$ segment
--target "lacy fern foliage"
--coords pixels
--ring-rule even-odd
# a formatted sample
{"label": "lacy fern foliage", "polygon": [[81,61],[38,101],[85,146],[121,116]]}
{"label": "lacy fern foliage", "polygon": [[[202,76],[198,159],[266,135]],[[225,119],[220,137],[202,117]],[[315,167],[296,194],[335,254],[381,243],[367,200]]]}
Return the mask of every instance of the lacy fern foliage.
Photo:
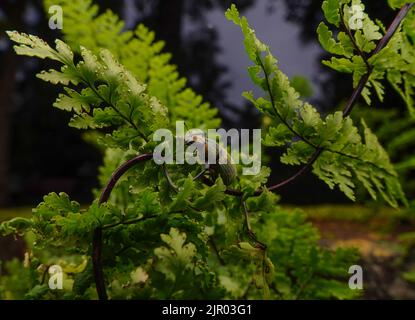
{"label": "lacy fern foliage", "polygon": [[399,201],[406,203],[405,197],[401,189],[397,174],[386,153],[368,128],[363,124],[362,134],[349,117],[344,117],[341,111],[330,114],[323,119],[318,111],[308,103],[300,100],[299,95],[290,84],[286,75],[279,69],[276,58],[271,53],[269,47],[259,40],[245,18],[240,16],[234,5],[226,13],[227,17],[235,23],[240,26],[245,37],[245,48],[250,59],[255,64],[248,69],[253,82],[261,88],[268,96],[255,98],[251,92],[245,92],[244,96],[250,101],[262,112],[269,116],[273,121],[264,142],[269,146],[284,147],[286,150],[280,161],[286,164],[294,165],[307,164],[314,156],[316,150],[323,150],[321,155],[313,164],[313,172],[332,188],[336,186],[350,198],[354,201],[354,190],[356,182],[361,182],[375,200],[380,195],[392,206],[397,207]]}

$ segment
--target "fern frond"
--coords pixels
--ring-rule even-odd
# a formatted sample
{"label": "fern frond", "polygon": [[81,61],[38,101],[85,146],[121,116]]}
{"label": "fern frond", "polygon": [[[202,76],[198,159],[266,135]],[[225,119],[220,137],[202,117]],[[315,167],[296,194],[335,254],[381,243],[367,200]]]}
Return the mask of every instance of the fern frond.
{"label": "fern frond", "polygon": [[[370,193],[372,197],[376,199],[379,193],[392,207],[397,207],[399,202],[406,203],[397,175],[385,151],[364,123],[362,136],[349,117],[344,118],[342,112],[336,112],[323,119],[318,111],[311,105],[300,100],[299,95],[291,86],[287,76],[279,69],[276,58],[271,53],[269,47],[260,41],[256,36],[254,31],[249,25],[245,17],[240,17],[236,7],[232,6],[226,13],[227,18],[240,26],[245,38],[244,45],[250,59],[254,65],[248,68],[252,81],[266,93],[267,97],[255,98],[252,92],[244,93],[245,97],[261,111],[272,119],[268,134],[263,141],[270,146],[286,147],[286,151],[281,158],[282,163],[293,165],[307,164],[316,150],[322,148],[323,152],[313,166],[313,172],[332,188],[336,186],[351,199],[355,199],[354,195],[355,183],[360,182]],[[363,61],[361,75],[363,75],[365,63]]]}
{"label": "fern frond", "polygon": [[[52,70],[40,73],[39,77],[46,81],[62,84],[66,92],[60,94],[55,103],[54,107],[74,113],[70,121],[70,126],[81,129],[88,129],[107,128],[111,129],[111,134],[107,134],[105,140],[110,145],[113,140],[119,142],[118,147],[129,148],[130,145],[140,146],[149,140],[149,136],[157,129],[168,125],[167,108],[155,98],[148,94],[146,86],[140,82],[116,60],[108,50],[102,49],[98,57],[84,47],[80,47],[81,59],[76,65],[73,54],[69,47],[60,40],[56,40],[56,50],[35,36],[22,34],[15,32],[8,32],[10,39],[16,43],[14,47],[18,54],[52,59],[61,62],[64,66],[59,70]],[[125,141],[125,145],[121,143],[121,139]],[[75,85],[70,87],[70,83]]]}
{"label": "fern frond", "polygon": [[189,127],[202,129],[215,128],[220,125],[220,120],[217,116],[217,109],[212,107],[191,89],[186,87],[186,79],[180,76],[176,67],[170,63],[171,54],[161,52],[165,44],[161,41],[157,41],[154,33],[140,23],[134,31],[124,31],[124,24],[120,18],[109,10],[101,14],[91,0],[45,0],[44,5],[47,9],[51,4],[62,6],[65,26],[62,31],[66,42],[78,53],[82,45],[97,55],[102,48],[108,49],[140,82],[148,84],[148,93],[158,98],[169,110],[169,116],[172,124],[177,120],[184,120]]}

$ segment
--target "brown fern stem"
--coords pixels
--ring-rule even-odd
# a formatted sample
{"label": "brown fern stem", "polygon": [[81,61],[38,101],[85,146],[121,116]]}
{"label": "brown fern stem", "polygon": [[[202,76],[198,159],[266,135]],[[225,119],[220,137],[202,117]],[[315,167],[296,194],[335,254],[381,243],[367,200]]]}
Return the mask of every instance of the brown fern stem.
{"label": "brown fern stem", "polygon": [[[102,253],[103,241],[102,236],[103,230],[102,225],[94,230],[93,236],[92,247],[92,259],[94,276],[96,287],[97,293],[100,300],[107,300],[108,296],[106,290],[103,270],[102,259]],[[131,168],[137,164],[142,162],[153,158],[153,154],[143,154],[135,157],[127,161],[118,168],[114,172],[112,176],[103,190],[100,197],[99,201],[99,205],[100,205],[108,201],[112,191],[119,179]]]}

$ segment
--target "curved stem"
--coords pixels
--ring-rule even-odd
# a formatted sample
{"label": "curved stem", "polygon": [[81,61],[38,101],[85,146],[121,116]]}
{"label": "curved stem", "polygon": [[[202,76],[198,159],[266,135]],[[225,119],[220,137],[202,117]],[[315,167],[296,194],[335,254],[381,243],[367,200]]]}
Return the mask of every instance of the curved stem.
{"label": "curved stem", "polygon": [[[94,230],[93,236],[92,247],[92,259],[95,283],[98,296],[100,300],[107,300],[107,296],[103,271],[102,260],[102,250],[103,238],[102,240],[103,227],[101,226]],[[119,179],[131,168],[135,165],[139,163],[153,158],[153,154],[143,154],[135,157],[129,160],[120,166],[113,174],[111,178],[107,184],[104,188],[101,194],[99,201],[99,205],[100,205],[108,201],[112,191]]]}
{"label": "curved stem", "polygon": [[300,176],[311,168],[314,163],[318,158],[324,150],[321,146],[315,150],[315,151],[309,160],[306,165],[305,165],[298,171],[295,174],[279,183],[268,188],[268,190],[273,191],[278,189],[288,184],[299,177]]}
{"label": "curved stem", "polygon": [[406,3],[400,10],[397,14],[392,22],[389,26],[384,36],[379,42],[377,46],[371,54],[371,56],[372,56],[380,52],[387,45],[398,28],[403,20],[414,5],[414,3]]}
{"label": "curved stem", "polygon": [[247,234],[250,240],[253,240],[251,241],[255,242],[255,247],[265,252],[267,248],[267,245],[264,243],[259,241],[251,226],[249,218],[249,214],[247,206],[245,200],[241,200],[241,204],[243,208],[245,220],[245,223]]}
{"label": "curved stem", "polygon": [[101,204],[108,201],[110,195],[115,185],[122,176],[132,167],[139,163],[153,158],[153,154],[143,154],[135,157],[127,161],[123,164],[115,171],[107,184],[104,188],[101,194],[101,196],[99,200],[99,204]]}

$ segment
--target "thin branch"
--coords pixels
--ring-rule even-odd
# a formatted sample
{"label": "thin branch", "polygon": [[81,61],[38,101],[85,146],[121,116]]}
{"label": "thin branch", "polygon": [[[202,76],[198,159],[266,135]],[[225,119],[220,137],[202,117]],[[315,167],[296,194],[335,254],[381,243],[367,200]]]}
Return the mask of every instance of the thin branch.
{"label": "thin branch", "polygon": [[265,252],[267,248],[267,246],[265,243],[261,242],[258,240],[256,235],[252,229],[249,219],[249,214],[247,206],[245,200],[241,199],[241,204],[243,208],[244,212],[245,222],[248,237],[254,242],[255,242],[256,248],[257,248]]}
{"label": "thin branch", "polygon": [[357,86],[353,92],[346,105],[344,109],[343,110],[343,116],[344,118],[348,116],[351,112],[357,100],[360,96],[368,81],[373,70],[372,66],[368,71],[360,80]]}
{"label": "thin branch", "polygon": [[[92,247],[92,259],[95,283],[98,296],[100,300],[107,300],[107,296],[103,271],[102,260],[102,254],[103,238],[102,240],[103,227],[99,227],[94,230],[93,236]],[[126,172],[135,165],[141,162],[151,159],[154,156],[151,154],[143,154],[135,157],[121,165],[113,174],[107,184],[104,188],[101,194],[99,201],[100,205],[108,201],[111,193],[117,182],[122,176]]]}
{"label": "thin branch", "polygon": [[273,191],[278,189],[290,183],[309,170],[324,150],[323,148],[319,147],[319,148],[315,150],[315,151],[309,160],[306,165],[305,165],[298,171],[295,174],[279,183],[268,188],[269,191]]}
{"label": "thin branch", "polygon": [[411,9],[414,5],[414,3],[406,3],[400,10],[388,28],[384,36],[379,42],[377,46],[371,54],[371,56],[372,56],[378,53],[385,47],[386,47],[389,42],[399,27],[401,23]]}
{"label": "thin branch", "polygon": [[177,193],[179,192],[179,189],[172,180],[168,172],[168,170],[165,164],[161,165],[163,166],[163,172],[170,187]]}
{"label": "thin branch", "polygon": [[127,225],[136,224],[136,223],[157,217],[159,215],[151,215],[153,216],[142,217],[134,219],[129,220],[121,221],[103,226],[100,228],[104,230],[107,229],[108,229],[121,225]]}
{"label": "thin branch", "polygon": [[220,255],[220,253],[217,247],[213,237],[211,235],[209,238],[209,241],[217,258],[218,258],[219,263],[223,266],[226,265],[225,261],[224,260]]}
{"label": "thin branch", "polygon": [[152,159],[153,155],[148,153],[146,154],[139,155],[129,160],[120,166],[112,175],[109,181],[102,191],[101,196],[99,200],[99,204],[101,204],[107,201],[108,201],[110,195],[112,191],[112,190],[117,182],[122,176],[127,171],[134,166],[139,163],[147,160]]}

